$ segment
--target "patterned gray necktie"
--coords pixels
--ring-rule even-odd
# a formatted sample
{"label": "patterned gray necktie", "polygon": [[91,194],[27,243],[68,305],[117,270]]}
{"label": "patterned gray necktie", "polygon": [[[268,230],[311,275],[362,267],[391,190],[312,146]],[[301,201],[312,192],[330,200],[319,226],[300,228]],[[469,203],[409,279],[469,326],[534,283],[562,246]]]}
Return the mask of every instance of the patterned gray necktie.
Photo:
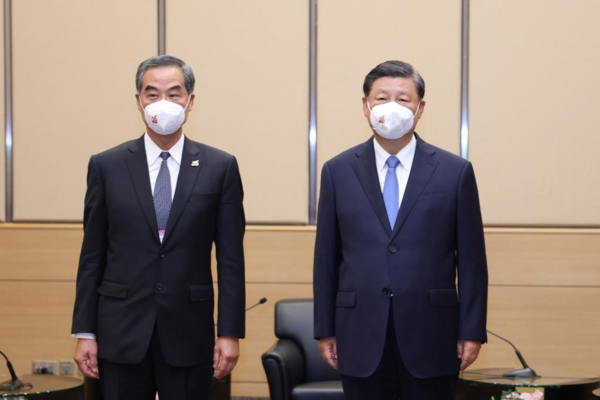
{"label": "patterned gray necktie", "polygon": [[172,202],[171,179],[167,163],[167,159],[171,156],[169,152],[162,152],[160,156],[163,160],[161,163],[160,169],[156,180],[153,197],[156,216],[160,239],[164,236],[171,208]]}

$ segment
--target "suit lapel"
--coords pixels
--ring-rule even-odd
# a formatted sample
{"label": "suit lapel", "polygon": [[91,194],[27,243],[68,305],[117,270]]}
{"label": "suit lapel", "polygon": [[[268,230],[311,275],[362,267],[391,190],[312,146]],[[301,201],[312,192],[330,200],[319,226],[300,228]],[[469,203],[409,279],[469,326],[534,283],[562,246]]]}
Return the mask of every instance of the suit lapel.
{"label": "suit lapel", "polygon": [[405,192],[402,200],[400,209],[394,227],[392,234],[392,239],[395,237],[402,227],[415,204],[437,167],[437,163],[432,157],[435,152],[433,148],[426,143],[415,133],[417,140],[417,144],[413,163]]}
{"label": "suit lapel", "polygon": [[158,230],[150,182],[148,165],[146,153],[144,145],[144,136],[133,142],[129,149],[131,155],[125,159],[138,200],[145,215],[153,236],[159,242]]}
{"label": "suit lapel", "polygon": [[392,233],[380,186],[375,159],[373,141],[372,137],[360,147],[356,152],[357,157],[352,164],[352,166],[370,202],[388,235]]}
{"label": "suit lapel", "polygon": [[184,149],[178,177],[176,189],[162,245],[166,243],[186,206],[194,186],[199,173],[202,167],[202,161],[198,156],[199,150],[195,144],[186,137],[184,143]]}

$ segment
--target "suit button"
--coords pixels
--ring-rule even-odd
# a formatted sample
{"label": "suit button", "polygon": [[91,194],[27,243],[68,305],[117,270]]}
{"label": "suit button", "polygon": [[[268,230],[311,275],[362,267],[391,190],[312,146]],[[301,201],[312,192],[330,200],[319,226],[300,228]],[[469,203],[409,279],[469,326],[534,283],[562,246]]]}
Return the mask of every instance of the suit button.
{"label": "suit button", "polygon": [[389,288],[384,287],[382,290],[382,292],[384,295],[388,295],[390,292]]}
{"label": "suit button", "polygon": [[160,258],[164,258],[165,256],[165,254],[164,253],[160,253]]}
{"label": "suit button", "polygon": [[392,244],[389,248],[389,251],[392,253],[396,253],[398,249],[393,245]]}
{"label": "suit button", "polygon": [[157,283],[156,286],[157,290],[161,290],[162,289],[162,285],[161,283]]}

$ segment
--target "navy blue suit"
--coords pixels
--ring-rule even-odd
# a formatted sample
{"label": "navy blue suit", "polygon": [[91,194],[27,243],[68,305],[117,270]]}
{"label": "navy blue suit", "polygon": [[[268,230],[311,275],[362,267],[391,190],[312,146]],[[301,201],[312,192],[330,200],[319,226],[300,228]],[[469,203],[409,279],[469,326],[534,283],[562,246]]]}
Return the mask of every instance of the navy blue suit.
{"label": "navy blue suit", "polygon": [[483,228],[476,182],[471,163],[457,156],[428,144],[415,134],[417,143],[413,164],[394,229],[390,227],[376,169],[373,139],[346,151],[326,163],[322,171],[314,270],[315,338],[336,336],[339,372],[345,375],[356,377],[368,377],[376,370],[382,357],[391,302],[397,343],[406,368],[414,377],[427,378],[459,373],[460,361],[457,357],[457,339],[486,342],[487,272]]}

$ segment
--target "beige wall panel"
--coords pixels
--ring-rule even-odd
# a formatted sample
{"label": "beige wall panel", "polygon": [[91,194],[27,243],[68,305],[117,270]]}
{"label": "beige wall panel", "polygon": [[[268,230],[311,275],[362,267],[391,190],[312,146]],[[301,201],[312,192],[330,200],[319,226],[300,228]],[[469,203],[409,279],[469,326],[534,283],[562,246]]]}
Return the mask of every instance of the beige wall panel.
{"label": "beige wall panel", "polygon": [[328,0],[319,3],[318,64],[318,145],[319,175],[322,164],[343,151],[367,140],[373,134],[362,112],[362,86],[364,78],[370,70],[383,61],[397,59],[411,63],[422,75],[426,84],[426,108],[416,130],[424,140],[455,153],[459,153],[460,133],[460,74],[461,2],[457,0],[440,2],[432,1],[405,1],[387,0],[359,1]]}
{"label": "beige wall panel", "polygon": [[[249,227],[246,233],[244,244],[246,267],[246,282],[291,283],[312,283],[315,235],[316,233],[314,227],[285,227]],[[217,279],[216,264],[213,250],[213,276]]]}
{"label": "beige wall panel", "polygon": [[[522,353],[531,368],[558,368],[578,372],[583,372],[600,375],[600,343],[597,336],[600,331],[600,288],[567,288],[491,287],[489,294],[488,317],[488,328],[513,342]],[[520,367],[519,362],[512,348],[501,340],[489,335],[489,343],[484,345],[480,357],[471,368],[512,367]]]}
{"label": "beige wall panel", "polygon": [[0,290],[0,320],[6,321],[0,325],[0,344],[3,350],[9,357],[15,368],[17,374],[31,374],[32,359],[59,360],[73,360],[76,341],[70,336],[72,314],[75,289],[73,282],[25,282],[1,282],[2,290]]}
{"label": "beige wall panel", "polygon": [[265,380],[265,382],[253,382],[249,383],[245,382],[239,382],[233,381],[231,388],[231,395],[234,397],[238,396],[241,397],[264,397],[269,398],[269,393],[268,385]]}
{"label": "beige wall panel", "polygon": [[0,265],[0,279],[9,280],[51,280],[72,281],[73,287],[76,276],[79,257],[83,235],[83,227],[78,224],[64,226],[56,225],[45,227],[41,225],[34,227],[23,224],[6,224],[0,226]]}
{"label": "beige wall panel", "polygon": [[[0,279],[21,280],[25,279],[48,280],[75,280],[83,235],[83,227],[79,224],[0,224]],[[276,227],[248,226],[245,238],[246,270],[246,281],[275,283],[279,282],[308,283],[312,282],[312,267],[315,232],[314,227]],[[213,273],[216,280],[216,262],[213,262]]]}
{"label": "beige wall panel", "polygon": [[136,106],[134,77],[136,68],[141,61],[157,53],[156,6],[149,6],[145,0],[88,2],[73,0],[61,0],[49,2],[13,2],[14,107],[15,135],[15,220],[81,220],[83,216],[83,204],[87,166],[90,156],[126,141],[139,137],[145,130]]}
{"label": "beige wall panel", "polygon": [[[491,285],[600,286],[600,230],[543,230],[537,231],[529,230],[486,229],[486,242],[490,280]],[[0,226],[0,261],[4,268],[0,268],[0,279],[74,280],[75,278],[83,232],[81,225],[8,224]],[[315,235],[314,227],[282,227],[248,226],[245,238],[246,266],[246,281],[250,283],[312,283],[313,256]],[[213,273],[216,279],[216,263],[213,263]]]}
{"label": "beige wall panel", "polygon": [[570,233],[492,232],[488,230],[485,236],[488,261],[489,281],[491,285],[526,285],[593,286],[600,287],[600,229],[589,233]]}
{"label": "beige wall panel", "polygon": [[505,1],[480,1],[471,3],[470,84],[470,156],[477,174],[485,223],[493,225],[537,225],[600,226],[600,210],[598,206],[600,166],[597,150],[600,145],[597,117],[599,107],[600,77],[596,68],[600,61],[600,36],[597,22],[600,18],[600,1],[586,0],[573,2],[536,0],[528,1],[509,0]]}
{"label": "beige wall panel", "polygon": [[194,69],[197,78],[195,107],[184,132],[194,139],[219,148],[233,154],[238,158],[245,190],[245,207],[248,222],[307,223],[308,219],[308,2],[268,0],[260,1],[235,0],[226,2],[200,2],[192,0],[169,0],[167,4],[167,52],[184,60]]}

